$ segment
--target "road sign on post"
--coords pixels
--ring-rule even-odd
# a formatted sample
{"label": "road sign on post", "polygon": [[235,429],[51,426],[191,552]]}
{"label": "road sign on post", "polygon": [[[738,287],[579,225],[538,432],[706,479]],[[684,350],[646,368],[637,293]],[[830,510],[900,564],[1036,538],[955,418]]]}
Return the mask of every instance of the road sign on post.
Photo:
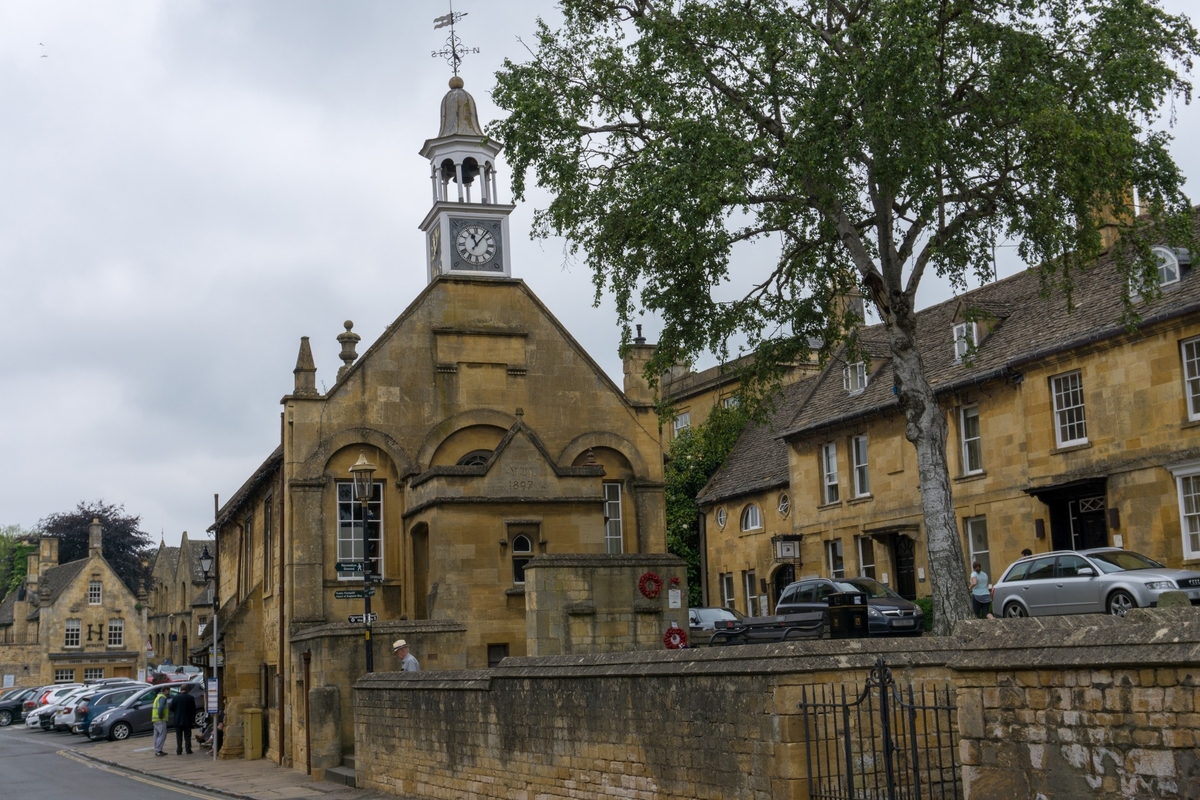
{"label": "road sign on post", "polygon": [[370,596],[374,596],[376,591],[375,587],[369,587],[365,589],[341,590],[335,590],[335,599],[362,599]]}
{"label": "road sign on post", "polygon": [[[365,615],[361,614],[356,614],[348,616],[348,621],[351,623],[361,624],[365,622]],[[377,621],[378,617],[377,613],[370,613],[370,621]]]}

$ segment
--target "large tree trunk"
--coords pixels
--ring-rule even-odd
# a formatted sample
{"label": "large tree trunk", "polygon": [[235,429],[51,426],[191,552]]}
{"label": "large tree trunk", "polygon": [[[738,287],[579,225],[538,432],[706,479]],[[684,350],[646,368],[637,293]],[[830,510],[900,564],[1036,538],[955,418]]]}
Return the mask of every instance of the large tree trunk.
{"label": "large tree trunk", "polygon": [[950,635],[956,623],[971,616],[966,567],[955,516],[946,450],[947,428],[946,419],[926,378],[916,343],[916,316],[909,297],[893,293],[884,317],[893,355],[893,368],[898,384],[899,400],[906,419],[905,436],[916,448],[919,482],[925,525],[928,565],[934,612],[934,634]]}

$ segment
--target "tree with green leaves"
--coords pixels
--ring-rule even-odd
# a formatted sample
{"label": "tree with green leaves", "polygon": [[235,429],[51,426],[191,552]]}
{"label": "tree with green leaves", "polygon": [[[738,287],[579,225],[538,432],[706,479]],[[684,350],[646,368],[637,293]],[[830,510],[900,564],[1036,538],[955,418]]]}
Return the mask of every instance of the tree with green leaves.
{"label": "tree with green leaves", "polygon": [[4,598],[8,592],[17,588],[26,575],[28,554],[37,550],[36,539],[38,535],[36,531],[24,530],[18,525],[0,526],[0,599]]}
{"label": "tree with green leaves", "polygon": [[44,534],[59,537],[59,564],[87,557],[89,550],[89,528],[93,519],[98,519],[102,528],[102,555],[129,589],[136,595],[150,578],[150,569],[141,563],[151,555],[151,536],[140,530],[140,517],[127,514],[123,506],[105,503],[101,500],[88,503],[80,502],[74,511],[53,514],[40,521],[37,525]]}
{"label": "tree with green leaves", "polygon": [[703,576],[700,570],[701,556],[698,524],[700,511],[696,501],[697,495],[722,464],[737,441],[749,418],[748,413],[740,406],[716,406],[702,425],[681,430],[670,447],[664,476],[668,551],[686,561],[688,569],[689,605],[694,607],[703,605]]}
{"label": "tree with green leaves", "polygon": [[[1187,19],[1166,13],[1148,0],[562,0],[563,26],[555,31],[540,21],[527,63],[504,63],[493,97],[510,115],[490,128],[507,149],[516,197],[524,197],[529,171],[553,198],[535,217],[535,235],[562,235],[587,255],[598,299],[612,291],[628,343],[630,321],[643,309],[661,314],[664,326],[648,376],[706,350],[724,354],[727,341],[740,335],[768,366],[801,358],[814,337],[826,359],[850,337],[859,319],[841,297],[857,287],[868,298],[886,328],[907,437],[916,449],[937,631],[944,634],[968,614],[964,557],[954,517],[946,452],[946,422],[917,353],[915,301],[922,280],[931,272],[959,287],[994,278],[994,246],[1013,239],[1023,260],[1041,270],[1047,290],[1065,288],[1104,248],[1099,224],[1106,219],[1120,231],[1118,253],[1131,287],[1145,295],[1157,291],[1152,244],[1191,242],[1191,209],[1159,123],[1164,102],[1190,98],[1189,63],[1198,50],[1196,31]],[[773,264],[750,263],[738,245],[760,240],[781,245]],[[749,291],[733,302],[715,299],[736,269]]]}

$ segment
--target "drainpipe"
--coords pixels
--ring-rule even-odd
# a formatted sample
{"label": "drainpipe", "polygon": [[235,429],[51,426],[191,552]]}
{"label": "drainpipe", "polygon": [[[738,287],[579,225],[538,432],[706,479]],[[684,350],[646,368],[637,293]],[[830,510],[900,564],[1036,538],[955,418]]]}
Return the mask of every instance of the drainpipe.
{"label": "drainpipe", "polygon": [[306,650],[302,655],[303,663],[304,683],[305,733],[306,755],[306,773],[312,775],[311,760],[311,736],[309,690],[311,655],[311,650]]}

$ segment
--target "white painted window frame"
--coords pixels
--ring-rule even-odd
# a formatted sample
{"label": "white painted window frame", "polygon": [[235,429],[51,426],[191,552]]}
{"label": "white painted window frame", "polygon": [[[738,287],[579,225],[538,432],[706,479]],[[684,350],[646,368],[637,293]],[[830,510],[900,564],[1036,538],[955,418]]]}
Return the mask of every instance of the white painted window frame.
{"label": "white painted window frame", "polygon": [[1187,405],[1189,422],[1200,420],[1200,336],[1180,341],[1180,346],[1185,398]]}
{"label": "white painted window frame", "polygon": [[820,462],[822,477],[822,504],[826,505],[838,502],[840,498],[838,477],[837,450],[835,442],[829,442],[822,445],[820,451]]}
{"label": "white painted window frame", "polygon": [[[959,424],[963,475],[981,474],[984,470],[982,456],[982,434],[980,424],[979,406],[975,403],[961,407],[959,417]],[[973,416],[975,421],[975,437],[968,436],[967,416]],[[972,467],[971,446],[975,443],[978,466]]]}
{"label": "white painted window frame", "polygon": [[870,491],[868,447],[868,439],[867,434],[852,436],[850,443],[852,466],[853,488],[855,498],[870,497]]}
{"label": "white painted window frame", "polygon": [[[1055,436],[1059,448],[1088,443],[1086,419],[1086,404],[1083,392],[1081,370],[1075,370],[1051,377],[1050,386],[1054,413]],[[1082,428],[1083,435],[1072,438],[1064,438],[1071,426],[1078,426]],[[1067,406],[1066,402],[1074,400],[1073,394],[1078,394],[1078,402]],[[1078,418],[1073,417],[1077,411]]]}
{"label": "white painted window frame", "polygon": [[1200,461],[1191,461],[1170,467],[1171,472],[1176,481],[1177,498],[1183,554],[1184,560],[1200,558]]}

